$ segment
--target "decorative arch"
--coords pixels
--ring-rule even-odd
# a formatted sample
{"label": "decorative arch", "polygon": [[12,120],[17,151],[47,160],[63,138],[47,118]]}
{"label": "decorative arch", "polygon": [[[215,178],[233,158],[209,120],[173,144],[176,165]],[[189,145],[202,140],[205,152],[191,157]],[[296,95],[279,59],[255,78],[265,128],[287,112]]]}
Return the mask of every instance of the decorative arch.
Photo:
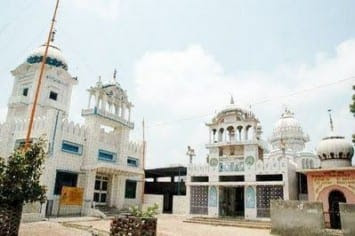
{"label": "decorative arch", "polygon": [[242,141],[242,134],[243,126],[237,126],[238,134],[238,141]]}
{"label": "decorative arch", "polygon": [[339,203],[344,202],[342,203],[346,203],[346,198],[343,192],[342,192],[338,190],[333,190],[329,193],[328,198],[329,212],[330,222],[331,228],[339,229],[341,228],[341,224],[339,210]]}
{"label": "decorative arch", "polygon": [[228,136],[229,140],[227,141],[234,141],[235,139],[235,131],[233,126],[229,126],[228,128],[227,126]]}
{"label": "decorative arch", "polygon": [[218,134],[218,140],[219,142],[223,141],[223,137],[224,129],[222,128],[220,128]]}

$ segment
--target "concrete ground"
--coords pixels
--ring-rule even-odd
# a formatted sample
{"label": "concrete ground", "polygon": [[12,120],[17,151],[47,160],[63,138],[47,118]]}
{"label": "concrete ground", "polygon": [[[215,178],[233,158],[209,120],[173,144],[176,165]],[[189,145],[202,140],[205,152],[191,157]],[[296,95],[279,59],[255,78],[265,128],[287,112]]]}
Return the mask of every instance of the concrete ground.
{"label": "concrete ground", "polygon": [[[187,217],[172,215],[163,215],[158,215],[158,236],[226,236],[259,236],[270,235],[269,230],[261,229],[240,228],[236,227],[204,225],[202,224],[186,223],[182,221]],[[63,220],[52,220],[43,222],[29,223],[21,224],[20,231],[20,236],[50,236],[67,236],[76,235],[80,236],[92,235],[92,232],[99,233],[99,235],[109,235],[110,220],[101,220],[77,218],[69,221]]]}

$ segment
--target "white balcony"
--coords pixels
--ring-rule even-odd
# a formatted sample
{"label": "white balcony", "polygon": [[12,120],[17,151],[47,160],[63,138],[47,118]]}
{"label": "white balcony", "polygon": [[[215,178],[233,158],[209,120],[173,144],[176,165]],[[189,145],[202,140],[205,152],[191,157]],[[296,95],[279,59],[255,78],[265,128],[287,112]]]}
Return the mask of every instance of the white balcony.
{"label": "white balcony", "polygon": [[89,109],[83,109],[82,112],[82,116],[97,115],[110,120],[118,122],[130,128],[134,128],[134,123],[130,122],[129,121],[124,119],[118,115],[114,114],[115,113],[108,112],[104,110],[96,108],[91,108]]}

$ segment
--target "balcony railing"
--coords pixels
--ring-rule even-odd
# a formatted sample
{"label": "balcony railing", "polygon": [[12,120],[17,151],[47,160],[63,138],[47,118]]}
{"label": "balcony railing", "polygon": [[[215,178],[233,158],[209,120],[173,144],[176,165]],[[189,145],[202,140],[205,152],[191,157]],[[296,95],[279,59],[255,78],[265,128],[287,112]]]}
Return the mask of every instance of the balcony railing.
{"label": "balcony railing", "polygon": [[124,119],[118,115],[114,114],[110,112],[104,111],[106,110],[99,109],[95,107],[96,108],[84,109],[82,110],[82,114],[83,116],[92,115],[98,115],[103,117],[120,123],[124,125],[130,127],[128,128],[132,128],[134,127],[134,123]]}

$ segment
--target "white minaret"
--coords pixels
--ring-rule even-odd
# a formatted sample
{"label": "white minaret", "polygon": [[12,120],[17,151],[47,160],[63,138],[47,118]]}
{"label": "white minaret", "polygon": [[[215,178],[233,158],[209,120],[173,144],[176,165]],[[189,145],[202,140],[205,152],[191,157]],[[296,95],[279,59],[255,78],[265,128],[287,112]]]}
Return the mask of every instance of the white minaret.
{"label": "white minaret", "polygon": [[[49,110],[61,111],[64,117],[68,115],[70,104],[73,85],[77,84],[77,79],[71,76],[68,72],[68,67],[60,49],[54,45],[50,45],[48,51],[45,70],[43,80],[41,86],[42,86],[37,109],[36,116],[45,116]],[[42,45],[28,56],[25,62],[24,62],[11,72],[15,79],[13,89],[9,101],[8,108],[7,121],[10,121],[13,117],[27,119],[34,99],[35,88],[36,88],[40,70],[40,63],[44,54],[45,49],[45,45]]]}

